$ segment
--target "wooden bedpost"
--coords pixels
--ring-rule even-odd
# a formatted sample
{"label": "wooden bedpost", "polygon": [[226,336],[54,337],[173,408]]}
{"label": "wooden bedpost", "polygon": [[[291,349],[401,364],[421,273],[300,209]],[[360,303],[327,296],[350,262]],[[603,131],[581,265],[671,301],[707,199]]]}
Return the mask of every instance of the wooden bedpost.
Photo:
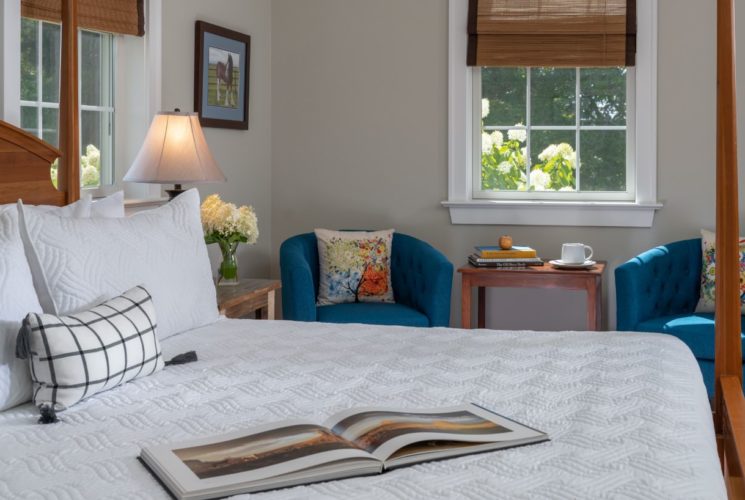
{"label": "wooden bedpost", "polygon": [[717,83],[718,87],[717,108],[717,157],[716,176],[717,192],[716,215],[717,219],[716,258],[716,323],[714,420],[723,472],[729,498],[745,499],[745,400],[742,387],[742,350],[741,345],[739,228],[736,88],[734,0],[717,0],[717,7]]}
{"label": "wooden bedpost", "polygon": [[67,204],[76,201],[80,198],[80,144],[79,121],[78,68],[78,0],[62,0],[61,68],[60,81],[59,144],[62,155],[58,172],[58,188],[66,192]]}
{"label": "wooden bedpost", "polygon": [[[742,359],[740,335],[740,287],[738,181],[736,103],[733,0],[718,0],[718,37],[717,60],[718,72],[717,125],[717,158],[716,181],[717,186],[716,231],[716,336],[715,377],[718,382],[722,376],[732,376],[742,379]],[[714,415],[721,415],[722,399],[721,385],[716,385]],[[721,431],[722,420],[720,416],[716,420],[717,432]]]}

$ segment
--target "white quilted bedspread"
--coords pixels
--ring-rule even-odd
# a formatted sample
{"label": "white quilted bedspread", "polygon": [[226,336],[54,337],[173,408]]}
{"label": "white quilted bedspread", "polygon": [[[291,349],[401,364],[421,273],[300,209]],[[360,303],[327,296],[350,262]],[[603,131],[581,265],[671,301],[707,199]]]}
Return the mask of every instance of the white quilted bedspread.
{"label": "white quilted bedspread", "polygon": [[410,408],[449,406],[471,401],[550,433],[550,443],[413,466],[378,475],[257,494],[267,499],[346,498],[384,499],[435,498],[573,499],[577,498],[708,499],[725,498],[706,395],[699,370],[690,351],[675,338],[653,334],[495,332],[233,320],[223,320],[211,326],[172,337],[162,343],[166,358],[191,349],[198,351],[200,362],[174,367],[94,397],[61,414],[62,423],[44,426],[36,424],[36,410],[29,404],[0,414],[0,497],[32,499],[166,499],[167,494],[136,459],[142,446],[203,437],[292,417],[311,419],[319,423],[334,412],[352,407],[376,405]]}

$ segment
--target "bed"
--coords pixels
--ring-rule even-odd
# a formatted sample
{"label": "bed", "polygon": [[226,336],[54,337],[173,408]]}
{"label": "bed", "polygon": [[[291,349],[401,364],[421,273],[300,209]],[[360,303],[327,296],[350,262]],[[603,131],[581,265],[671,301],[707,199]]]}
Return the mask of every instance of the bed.
{"label": "bed", "polygon": [[[534,446],[414,466],[371,478],[360,478],[264,493],[265,498],[486,498],[727,498],[743,498],[741,464],[745,464],[745,403],[741,387],[739,319],[739,280],[730,279],[739,267],[736,168],[732,0],[719,0],[718,225],[719,250],[717,314],[717,387],[713,416],[698,367],[691,352],[676,338],[655,334],[566,332],[556,333],[477,331],[227,320],[175,335],[161,342],[166,358],[190,350],[198,351],[199,362],[173,367],[90,398],[64,413],[61,424],[38,426],[36,409],[30,403],[0,413],[0,498],[168,498],[166,492],[136,459],[141,447],[214,434],[291,417],[321,419],[339,410],[355,406],[433,407],[472,401],[548,432],[553,441]],[[14,146],[38,167],[40,183],[54,155],[75,159],[77,105],[73,97],[63,104],[72,122],[59,153],[11,126],[0,126],[0,152]],[[76,168],[70,160],[60,164],[61,195],[49,185],[9,188],[8,162],[1,157],[6,198],[35,196],[41,188],[52,204],[64,204],[79,198]],[[76,74],[75,47],[75,0],[64,0],[63,73],[72,81]]]}
{"label": "bed", "polygon": [[302,417],[320,421],[337,410],[378,404],[407,408],[448,406],[470,400],[550,433],[551,443],[404,468],[371,478],[359,478],[260,494],[265,498],[616,498],[726,498],[704,385],[693,356],[684,344],[672,337],[646,334],[498,332],[296,323],[223,319],[215,324],[163,340],[165,358],[194,348],[201,361],[171,368],[86,400],[61,415],[62,423],[43,427],[36,423],[37,410],[30,404],[0,413],[0,498],[168,498],[165,491],[136,459],[141,447],[215,434],[288,418]]}

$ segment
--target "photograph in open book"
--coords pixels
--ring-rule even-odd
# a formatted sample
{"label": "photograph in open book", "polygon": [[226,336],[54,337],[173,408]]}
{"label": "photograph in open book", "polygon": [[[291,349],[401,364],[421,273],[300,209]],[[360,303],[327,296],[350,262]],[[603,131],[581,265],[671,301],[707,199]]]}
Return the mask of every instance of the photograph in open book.
{"label": "photograph in open book", "polygon": [[311,425],[296,425],[276,429],[231,440],[200,446],[173,450],[174,454],[199,478],[203,479],[250,471],[327,451],[353,448],[350,444],[322,427]]}
{"label": "photograph in open book", "polygon": [[405,434],[418,433],[439,433],[451,435],[488,435],[512,432],[511,430],[479,416],[467,411],[461,411],[442,413],[412,413],[381,411],[370,411],[349,416],[338,423],[332,429],[333,433],[339,435],[371,453],[381,445],[391,439]]}

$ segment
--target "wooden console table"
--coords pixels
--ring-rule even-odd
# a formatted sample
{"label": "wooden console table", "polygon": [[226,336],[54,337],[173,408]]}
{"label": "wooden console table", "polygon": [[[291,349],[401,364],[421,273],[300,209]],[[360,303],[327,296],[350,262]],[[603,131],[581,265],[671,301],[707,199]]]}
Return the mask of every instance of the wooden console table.
{"label": "wooden console table", "polygon": [[478,307],[478,328],[485,328],[485,287],[505,287],[520,288],[524,287],[539,288],[557,288],[571,290],[585,290],[587,294],[587,331],[599,331],[602,327],[602,277],[606,266],[606,262],[598,262],[593,268],[586,270],[559,270],[549,264],[524,268],[477,268],[471,265],[462,266],[458,271],[462,276],[462,328],[471,329],[471,315],[472,287],[478,287],[477,303]]}

